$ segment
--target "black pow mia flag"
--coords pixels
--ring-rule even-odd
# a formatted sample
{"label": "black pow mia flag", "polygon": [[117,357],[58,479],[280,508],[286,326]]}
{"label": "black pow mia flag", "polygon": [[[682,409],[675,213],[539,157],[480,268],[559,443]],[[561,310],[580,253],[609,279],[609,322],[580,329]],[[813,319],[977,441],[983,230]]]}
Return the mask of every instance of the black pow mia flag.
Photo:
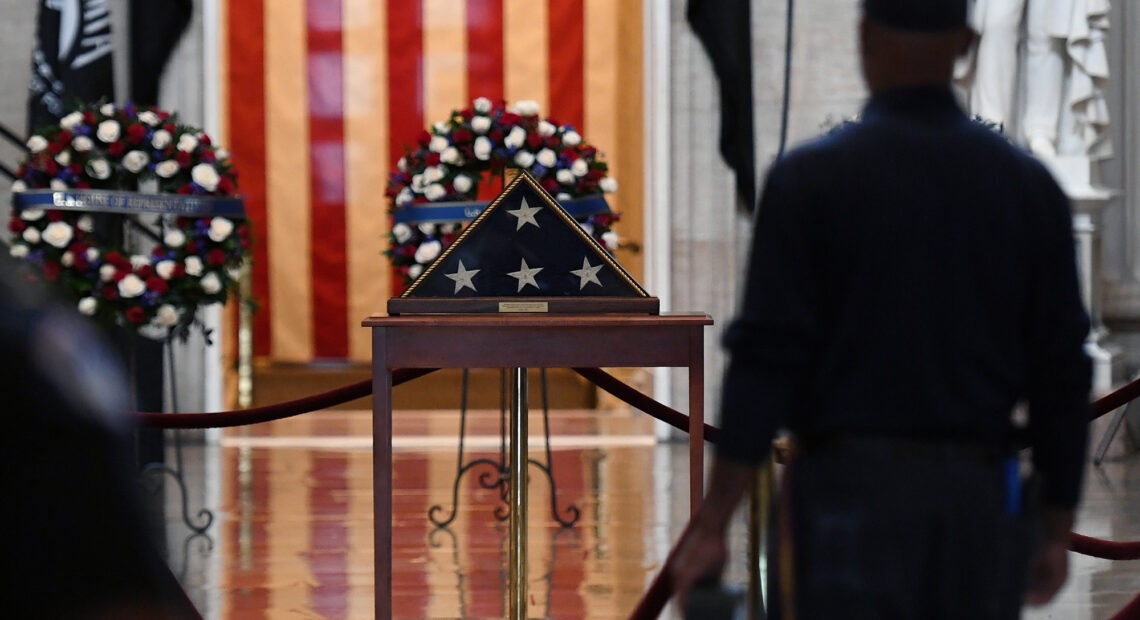
{"label": "black pow mia flag", "polygon": [[39,0],[36,32],[32,58],[32,71],[28,111],[28,134],[35,133],[37,128],[54,123],[73,108],[76,101],[93,102],[102,99],[114,99],[110,0]]}
{"label": "black pow mia flag", "polygon": [[530,297],[548,298],[601,297],[645,298],[649,296],[618,263],[526,172],[522,172],[461,234],[403,294],[403,298],[497,298]]}
{"label": "black pow mia flag", "polygon": [[192,0],[130,0],[130,100],[139,105],[158,105],[160,81],[169,60],[191,21],[194,7]]}

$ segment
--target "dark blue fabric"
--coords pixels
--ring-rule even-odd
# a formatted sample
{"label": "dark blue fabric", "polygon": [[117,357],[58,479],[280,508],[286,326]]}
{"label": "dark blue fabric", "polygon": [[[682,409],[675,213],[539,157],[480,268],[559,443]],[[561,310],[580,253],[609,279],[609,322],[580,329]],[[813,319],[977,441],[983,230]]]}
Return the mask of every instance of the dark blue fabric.
{"label": "dark blue fabric", "polygon": [[1090,366],[1082,347],[1090,325],[1079,296],[1068,200],[1043,166],[991,130],[966,118],[947,87],[926,87],[876,94],[865,107],[862,119],[787,154],[769,173],[757,216],[742,311],[724,335],[731,360],[723,389],[721,456],[755,464],[766,457],[771,438],[782,426],[796,432],[888,435],[975,442],[1000,448],[1011,443],[1010,412],[1020,400],[1029,404],[1035,465],[1043,477],[1045,503],[1071,507],[1077,501],[1086,446]]}

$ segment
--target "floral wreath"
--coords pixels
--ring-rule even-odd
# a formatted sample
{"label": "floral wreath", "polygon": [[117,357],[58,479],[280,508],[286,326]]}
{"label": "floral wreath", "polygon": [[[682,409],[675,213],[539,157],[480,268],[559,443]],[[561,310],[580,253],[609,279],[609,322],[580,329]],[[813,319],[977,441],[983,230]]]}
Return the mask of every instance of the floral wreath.
{"label": "floral wreath", "polygon": [[[510,166],[525,169],[560,202],[616,191],[617,181],[607,175],[608,164],[598,159],[598,149],[586,143],[573,127],[539,116],[539,106],[535,101],[521,100],[511,107],[479,97],[466,109],[453,111],[447,120],[434,123],[429,130],[422,131],[413,147],[408,148],[389,177],[387,192],[396,218],[389,235],[389,247],[384,253],[401,276],[406,287],[457,238],[465,221],[407,223],[399,221],[401,211],[431,203],[475,201],[481,184]],[[608,210],[576,218],[585,230],[612,252],[618,247],[618,237],[611,227],[620,218],[617,213]]]}
{"label": "floral wreath", "polygon": [[197,128],[181,124],[175,114],[151,107],[108,104],[84,106],[62,118],[57,126],[45,127],[27,141],[28,154],[19,167],[12,189],[16,206],[9,220],[10,254],[32,265],[28,278],[56,284],[81,312],[105,323],[124,325],[150,337],[185,336],[196,321],[198,306],[226,301],[229,294],[237,292],[241,268],[250,250],[249,228],[244,219],[217,216],[195,217],[149,214],[128,217],[125,221],[154,243],[148,253],[131,252],[123,245],[122,221],[108,214],[20,205],[35,189],[49,189],[55,192],[93,190],[138,191],[141,184],[156,184],[158,192],[200,197],[231,196],[235,190],[237,174],[226,151],[214,146],[209,136]]}

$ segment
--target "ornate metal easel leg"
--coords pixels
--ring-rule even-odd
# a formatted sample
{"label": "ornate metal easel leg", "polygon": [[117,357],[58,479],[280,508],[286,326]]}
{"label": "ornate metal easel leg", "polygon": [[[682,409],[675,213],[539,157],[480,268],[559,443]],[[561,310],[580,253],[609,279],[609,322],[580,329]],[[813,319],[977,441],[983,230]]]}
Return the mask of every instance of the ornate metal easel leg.
{"label": "ornate metal easel leg", "polygon": [[[171,431],[175,450],[175,464],[173,468],[161,463],[152,463],[145,466],[142,471],[144,477],[149,476],[156,481],[162,474],[167,474],[177,483],[181,500],[182,518],[187,527],[196,534],[204,534],[214,520],[214,515],[210,510],[203,508],[198,511],[197,518],[204,522],[200,525],[196,525],[189,514],[188,501],[188,495],[183,475],[184,463],[180,431],[176,429]],[[173,411],[178,412],[177,397],[177,388],[173,349],[169,340],[163,345],[167,353],[167,363],[170,375],[171,407]],[[163,487],[156,484],[150,491],[155,492]]]}
{"label": "ornate metal easel leg", "polygon": [[511,414],[509,434],[509,506],[510,510],[509,561],[508,617],[514,620],[525,620],[527,609],[527,484],[528,480],[527,427],[527,372],[525,368],[513,368],[511,372]]}
{"label": "ornate metal easel leg", "polygon": [[[490,465],[493,469],[494,478],[488,478],[490,472],[484,472],[479,479],[481,486],[490,489],[504,485],[505,457],[497,461],[486,458],[475,459],[468,463],[464,464],[464,449],[466,426],[467,401],[469,382],[469,370],[464,368],[463,373],[461,398],[459,442],[457,465],[457,471],[452,490],[452,509],[449,515],[444,518],[437,518],[436,514],[444,511],[441,505],[433,505],[429,510],[429,520],[438,527],[442,528],[448,526],[457,517],[459,496],[459,486],[463,475],[473,467],[480,465]],[[504,448],[501,444],[500,449],[501,455]]]}
{"label": "ornate metal easel leg", "polygon": [[550,484],[551,509],[553,518],[564,528],[572,527],[580,517],[580,510],[574,505],[568,505],[565,510],[570,516],[566,518],[560,517],[558,508],[556,484],[553,475],[553,466],[550,436],[549,411],[547,391],[546,371],[544,367],[540,372],[541,381],[545,455],[546,459],[545,464],[533,459],[528,459],[529,464],[536,467],[545,474]]}

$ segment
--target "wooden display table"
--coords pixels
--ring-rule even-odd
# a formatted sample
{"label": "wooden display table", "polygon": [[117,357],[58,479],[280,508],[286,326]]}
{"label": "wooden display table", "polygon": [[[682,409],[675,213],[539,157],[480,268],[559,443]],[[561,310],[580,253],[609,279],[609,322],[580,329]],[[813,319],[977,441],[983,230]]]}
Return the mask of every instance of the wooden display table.
{"label": "wooden display table", "polygon": [[390,620],[392,608],[392,371],[398,368],[512,368],[512,408],[510,442],[511,580],[511,616],[525,617],[526,495],[526,367],[688,367],[689,402],[690,508],[695,509],[703,495],[704,409],[703,328],[713,323],[706,314],[624,315],[612,314],[476,314],[468,315],[438,315],[370,316],[362,324],[373,329],[373,390],[375,574],[376,619]]}

